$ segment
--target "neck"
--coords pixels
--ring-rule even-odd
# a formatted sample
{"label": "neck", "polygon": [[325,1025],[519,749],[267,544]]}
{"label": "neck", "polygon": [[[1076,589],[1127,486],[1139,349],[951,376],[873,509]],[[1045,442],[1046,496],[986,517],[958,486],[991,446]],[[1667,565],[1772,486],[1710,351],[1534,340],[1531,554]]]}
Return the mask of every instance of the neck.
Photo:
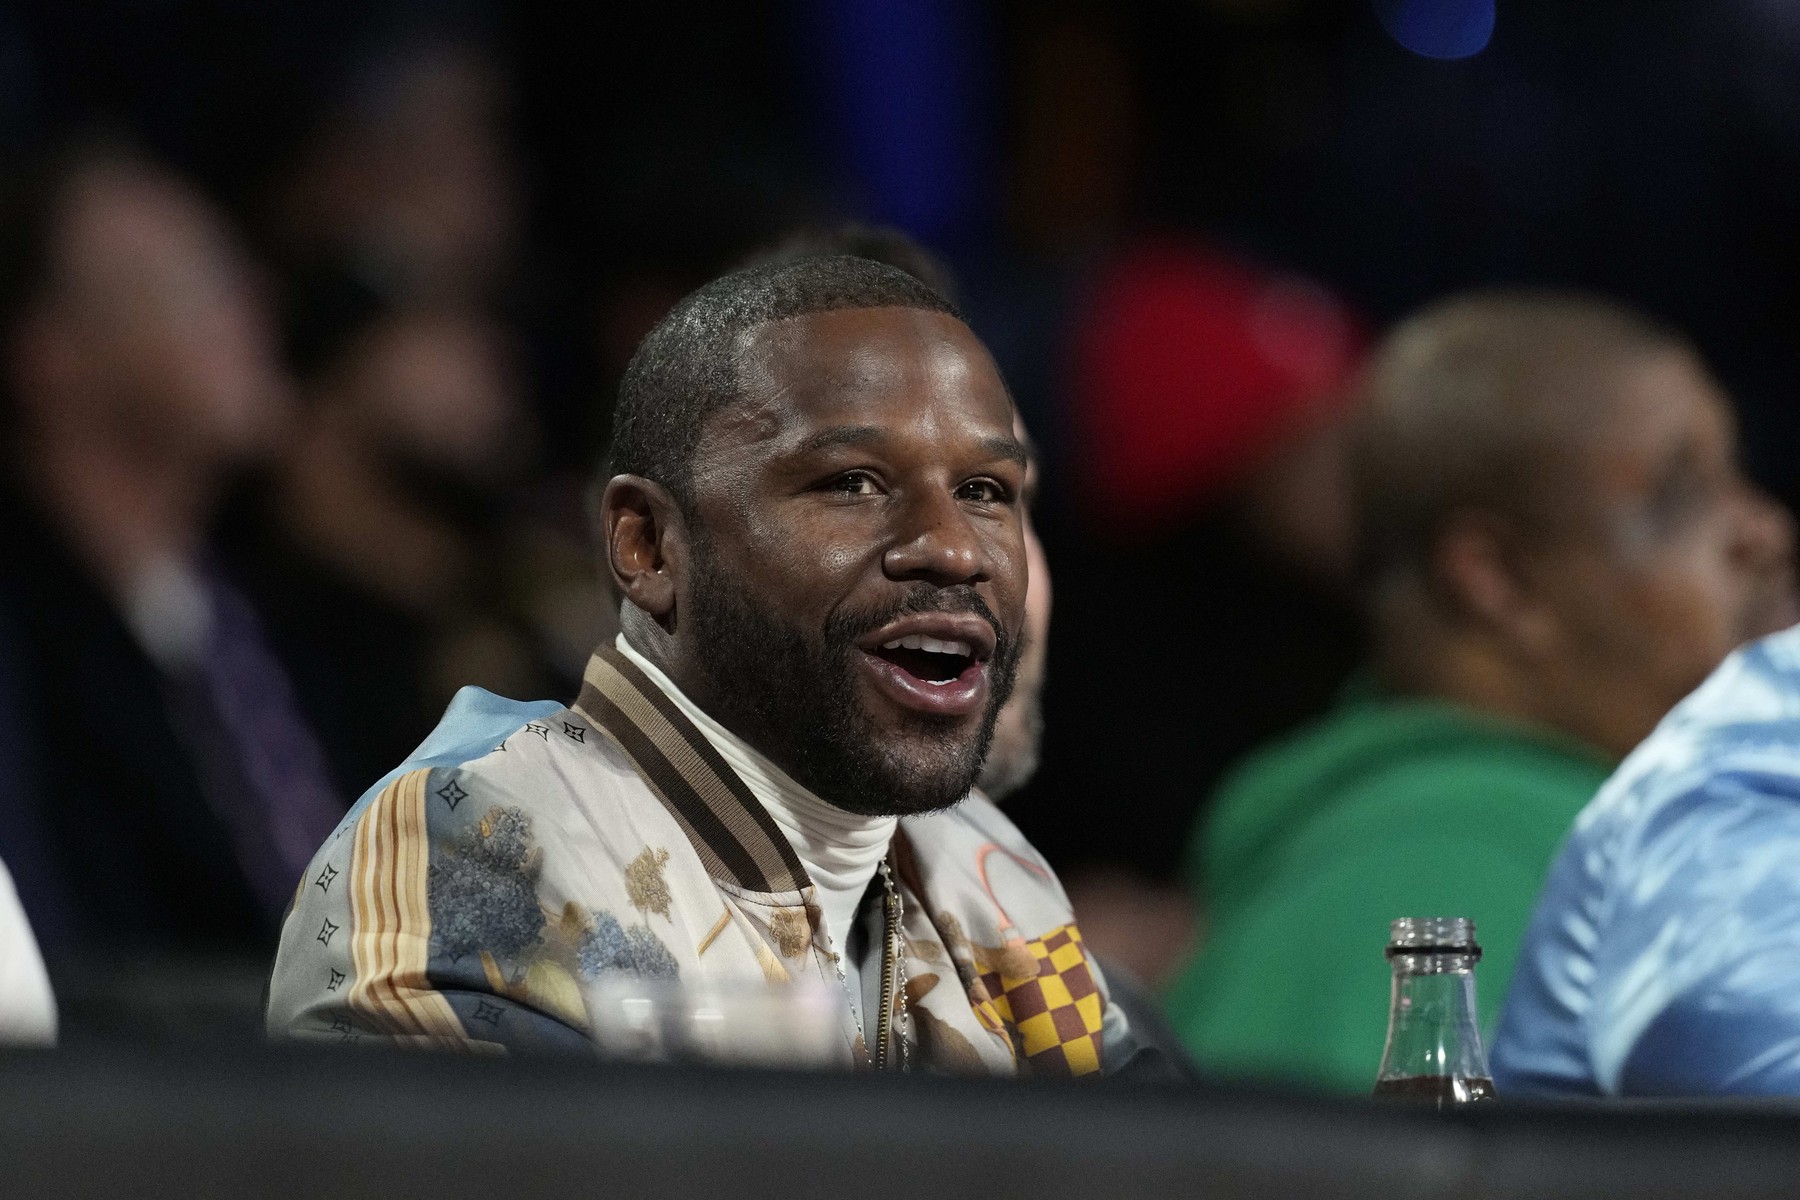
{"label": "neck", "polygon": [[1403,646],[1387,645],[1377,657],[1377,672],[1383,687],[1398,694],[1425,696],[1445,700],[1465,707],[1522,722],[1540,723],[1531,689],[1507,665],[1501,657],[1482,646],[1451,638],[1431,637],[1414,628],[1409,634],[1410,642]]}
{"label": "neck", "polygon": [[1541,670],[1505,644],[1479,630],[1451,624],[1414,606],[1402,611],[1391,610],[1377,622],[1376,670],[1383,687],[1397,694],[1435,698],[1522,726],[1555,732],[1612,758],[1625,752],[1600,730],[1579,702],[1579,693]]}
{"label": "neck", "polygon": [[780,827],[813,880],[834,946],[843,947],[857,906],[891,840],[898,821],[892,817],[871,817],[850,813],[815,795],[694,703],[659,666],[633,644],[634,635],[622,634],[615,644],[680,708],[728,763]]}
{"label": "neck", "polygon": [[682,703],[702,713],[707,728],[729,729],[732,738],[784,773],[761,749],[780,742],[770,729],[770,719],[755,702],[745,703],[742,694],[728,697],[720,693],[732,688],[732,680],[709,678],[709,673],[697,667],[692,647],[684,654],[677,645],[675,636],[652,616],[628,601],[621,605],[619,646],[629,657],[655,668],[657,681],[680,695]]}
{"label": "neck", "polygon": [[704,709],[672,678],[663,665],[638,649],[637,634],[629,629],[617,637],[615,647],[650,677],[715,746],[725,746],[729,752],[721,752],[757,794],[780,794],[784,806],[808,814],[809,823],[833,830],[856,831],[880,828],[892,830],[895,817],[873,817],[849,812],[820,797],[789,776],[787,772]]}
{"label": "neck", "polygon": [[193,559],[204,540],[206,522],[220,486],[219,470],[199,456],[158,455],[150,445],[126,445],[99,430],[46,430],[26,443],[20,474],[82,558],[114,593],[121,593],[158,562]]}
{"label": "neck", "polygon": [[467,547],[456,533],[393,494],[340,423],[326,416],[297,440],[278,485],[280,515],[291,535],[347,577],[400,608],[417,612],[441,608],[445,597],[461,591],[471,569]]}
{"label": "neck", "polygon": [[[709,693],[705,680],[696,673],[682,669],[683,656],[678,653],[674,637],[657,619],[627,600],[622,602],[619,617],[619,646],[630,657],[647,661],[660,673],[659,681],[677,689],[684,699],[705,711],[709,720],[718,720],[716,715],[727,710]],[[745,734],[733,729],[733,736],[743,739]]]}
{"label": "neck", "polygon": [[1376,666],[1381,685],[1394,693],[1439,699],[1519,723],[1555,727],[1556,723],[1546,709],[1544,691],[1535,685],[1530,672],[1511,655],[1480,632],[1449,622],[1420,603],[1391,600],[1375,622]]}

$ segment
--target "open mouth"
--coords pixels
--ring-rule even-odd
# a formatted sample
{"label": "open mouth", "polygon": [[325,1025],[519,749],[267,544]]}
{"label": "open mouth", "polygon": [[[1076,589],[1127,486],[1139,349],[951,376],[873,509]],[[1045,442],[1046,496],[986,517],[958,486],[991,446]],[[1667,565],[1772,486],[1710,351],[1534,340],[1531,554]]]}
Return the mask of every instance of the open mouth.
{"label": "open mouth", "polygon": [[874,651],[874,655],[892,664],[915,678],[928,683],[941,684],[957,679],[977,661],[973,648],[967,642],[940,639],[919,635],[911,635],[887,641]]}
{"label": "open mouth", "polygon": [[983,712],[989,689],[989,660],[996,651],[997,631],[983,617],[968,613],[927,612],[904,616],[876,631],[860,644],[862,662],[874,687],[891,702],[903,708],[936,716],[963,718]]}

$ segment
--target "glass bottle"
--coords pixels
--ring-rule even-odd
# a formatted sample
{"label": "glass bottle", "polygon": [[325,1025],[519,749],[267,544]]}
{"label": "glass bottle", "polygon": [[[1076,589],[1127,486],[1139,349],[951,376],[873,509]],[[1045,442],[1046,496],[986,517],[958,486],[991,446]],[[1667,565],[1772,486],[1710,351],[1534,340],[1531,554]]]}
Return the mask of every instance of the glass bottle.
{"label": "glass bottle", "polygon": [[1478,1024],[1474,969],[1481,956],[1471,919],[1434,917],[1394,919],[1386,954],[1393,970],[1387,1042],[1373,1094],[1430,1103],[1439,1109],[1492,1099],[1495,1094]]}

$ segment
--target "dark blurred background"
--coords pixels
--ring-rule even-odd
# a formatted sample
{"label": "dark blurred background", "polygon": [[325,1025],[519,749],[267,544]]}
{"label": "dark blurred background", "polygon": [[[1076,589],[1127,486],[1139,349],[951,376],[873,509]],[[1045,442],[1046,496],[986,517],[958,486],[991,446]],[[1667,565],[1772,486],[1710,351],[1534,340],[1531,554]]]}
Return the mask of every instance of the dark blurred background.
{"label": "dark blurred background", "polygon": [[[291,710],[267,718],[310,729],[309,779],[346,804],[415,746],[459,684],[526,698],[567,697],[609,620],[591,566],[582,494],[604,448],[611,392],[638,338],[688,289],[799,228],[856,220],[899,227],[937,252],[1012,386],[1044,461],[1037,518],[1056,580],[1044,766],[1007,808],[1068,880],[1092,942],[1155,983],[1194,932],[1178,883],[1195,813],[1228,762],[1327,705],[1359,658],[1336,439],[1347,384],[1373,334],[1418,305],[1470,284],[1574,284],[1620,296],[1690,332],[1736,397],[1752,474],[1791,506],[1800,504],[1789,381],[1800,361],[1800,9],[1771,0],[1472,0],[1170,0],[1160,3],[809,0],[724,6],[91,0],[0,7],[0,172],[11,187],[71,139],[124,147],[188,183],[223,215],[281,368],[256,435],[232,443],[203,506],[207,553],[260,622],[259,644],[291,684]],[[79,1008],[83,922],[152,948],[160,936],[144,914],[47,907],[26,876],[57,874],[53,843],[7,822],[0,855],[14,870],[68,1009]],[[0,681],[57,672],[87,704],[101,682],[26,616],[0,622]],[[80,750],[46,735],[0,737],[0,767],[20,795]],[[9,486],[27,493],[35,448],[7,420]],[[16,592],[33,595],[42,561],[20,551],[4,567]],[[23,684],[0,703],[41,710],[41,689]]]}

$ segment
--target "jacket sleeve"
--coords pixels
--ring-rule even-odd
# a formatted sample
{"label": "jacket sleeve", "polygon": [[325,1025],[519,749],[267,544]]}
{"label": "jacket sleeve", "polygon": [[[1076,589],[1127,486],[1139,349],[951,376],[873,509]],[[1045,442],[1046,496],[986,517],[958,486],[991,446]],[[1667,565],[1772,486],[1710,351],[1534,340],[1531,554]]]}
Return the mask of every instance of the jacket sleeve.
{"label": "jacket sleeve", "polygon": [[1106,1076],[1151,1082],[1191,1082],[1196,1078],[1192,1062],[1161,1014],[1159,1005],[1143,984],[1122,968],[1103,965],[1098,955],[1090,955],[1088,964],[1106,1001],[1102,1032],[1103,1056]]}
{"label": "jacket sleeve", "polygon": [[555,904],[538,889],[543,855],[520,808],[462,803],[476,784],[454,768],[411,770],[357,806],[314,858],[285,919],[270,988],[266,1022],[271,1036],[350,1043],[369,1041],[486,1053],[592,1051],[573,975],[542,948]]}
{"label": "jacket sleeve", "polygon": [[1641,841],[1620,856],[1620,875],[1612,883],[1610,916],[1599,938],[1587,1036],[1596,1074],[1604,1091],[1634,1095],[1800,1095],[1800,871],[1800,812],[1792,778],[1718,769],[1660,811]]}

